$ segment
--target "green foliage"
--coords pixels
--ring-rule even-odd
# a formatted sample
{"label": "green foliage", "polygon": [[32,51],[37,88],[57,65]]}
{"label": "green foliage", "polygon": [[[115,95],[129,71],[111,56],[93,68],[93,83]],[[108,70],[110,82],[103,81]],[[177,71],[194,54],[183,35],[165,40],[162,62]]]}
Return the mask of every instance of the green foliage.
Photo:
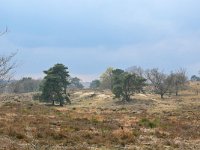
{"label": "green foliage", "polygon": [[142,77],[138,76],[135,74],[131,74],[120,69],[115,69],[117,70],[113,70],[112,83],[112,91],[115,96],[115,98],[120,98],[124,101],[130,101],[130,97],[136,93],[142,92],[143,91],[143,87],[147,84],[145,84],[146,81],[147,80]]}
{"label": "green foliage", "polygon": [[96,89],[100,87],[100,80],[93,80],[90,84],[90,88],[92,89]]}
{"label": "green foliage", "polygon": [[200,81],[200,77],[196,76],[197,75],[192,75],[190,80],[193,81]]}
{"label": "green foliage", "polygon": [[156,128],[158,126],[159,122],[160,121],[156,119],[152,121],[148,120],[150,119],[144,118],[140,120],[139,123],[140,126],[143,126],[147,128]]}
{"label": "green foliage", "polygon": [[48,101],[52,101],[53,106],[55,101],[59,101],[61,106],[63,105],[65,99],[68,103],[69,101],[70,103],[69,96],[66,92],[67,86],[70,84],[68,80],[69,76],[69,72],[66,70],[69,69],[62,64],[56,64],[56,65],[48,70],[43,72],[46,74],[42,88],[42,96],[44,100]]}

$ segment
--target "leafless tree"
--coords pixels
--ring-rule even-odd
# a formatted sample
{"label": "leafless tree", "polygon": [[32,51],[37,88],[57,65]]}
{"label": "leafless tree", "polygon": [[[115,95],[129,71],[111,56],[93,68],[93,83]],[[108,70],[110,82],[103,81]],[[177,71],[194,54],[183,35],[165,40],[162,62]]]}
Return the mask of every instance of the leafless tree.
{"label": "leafless tree", "polygon": [[200,89],[200,81],[196,81],[194,82],[190,82],[190,90],[194,92],[195,92],[196,95],[199,95]]}
{"label": "leafless tree", "polygon": [[153,69],[147,70],[146,69],[145,73],[147,80],[149,80],[154,87],[154,89],[155,93],[160,94],[161,98],[163,99],[164,94],[167,93],[171,84],[170,78],[168,77],[169,76],[160,71],[156,68]]}
{"label": "leafless tree", "polygon": [[170,90],[174,91],[177,97],[179,92],[179,91],[184,88],[186,83],[188,79],[186,74],[186,70],[182,68],[181,68],[175,72],[174,74],[172,71],[169,77],[171,80],[172,81],[171,84]]}
{"label": "leafless tree", "polygon": [[5,87],[10,80],[13,76],[13,72],[14,74],[13,70],[16,66],[16,63],[14,62],[12,62],[13,57],[17,54],[15,53],[12,54],[8,56],[0,56],[0,88]]}
{"label": "leafless tree", "polygon": [[[5,87],[12,77],[13,75],[13,70],[15,67],[17,65],[13,62],[12,61],[13,57],[17,54],[15,53],[13,53],[8,56],[4,56],[0,54],[0,88],[1,88]],[[2,32],[0,32],[0,36],[1,36],[7,32],[8,31],[7,27],[6,30]]]}
{"label": "leafless tree", "polygon": [[127,72],[135,74],[141,77],[144,77],[144,71],[141,67],[137,66],[133,66],[126,69]]}

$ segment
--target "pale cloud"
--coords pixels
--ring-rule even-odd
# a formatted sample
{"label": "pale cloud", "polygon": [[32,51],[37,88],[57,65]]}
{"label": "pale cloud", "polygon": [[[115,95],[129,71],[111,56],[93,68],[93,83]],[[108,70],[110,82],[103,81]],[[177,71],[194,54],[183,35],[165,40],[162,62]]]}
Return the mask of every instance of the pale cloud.
{"label": "pale cloud", "polygon": [[77,0],[33,0],[29,1],[23,0],[2,0],[0,7],[1,12],[0,16],[1,20],[0,26],[3,30],[7,24],[10,32],[0,38],[0,54],[7,54],[19,50],[16,59],[20,62],[20,66],[17,70],[18,77],[25,76],[42,77],[42,72],[57,63],[62,63],[69,67],[70,73],[76,75],[85,81],[90,81],[96,78],[109,66],[124,69],[134,65],[142,66],[144,68],[158,67],[169,71],[181,67],[185,67],[193,73],[199,68],[200,42],[200,20],[199,11],[200,0],[195,0],[191,1],[185,0],[145,0],[141,1],[135,0]]}
{"label": "pale cloud", "polygon": [[[104,47],[77,48],[54,48],[50,47],[30,48],[23,49],[19,51],[18,58],[19,59],[23,58],[22,66],[19,69],[20,72],[29,66],[33,66],[27,71],[31,71],[37,73],[41,72],[47,69],[52,66],[56,63],[62,63],[69,67],[70,73],[78,76],[84,81],[90,81],[98,77],[108,66],[112,66],[116,68],[120,68],[125,69],[133,65],[141,66],[144,68],[150,68],[157,67],[162,68],[168,71],[181,67],[190,69],[190,65],[193,68],[192,64],[198,62],[199,60],[198,56],[200,55],[200,46],[198,37],[194,38],[187,37],[189,38],[179,38],[167,40],[163,40],[153,43],[145,43],[120,47],[121,48],[111,49]],[[190,73],[194,73],[194,70],[193,71]]]}

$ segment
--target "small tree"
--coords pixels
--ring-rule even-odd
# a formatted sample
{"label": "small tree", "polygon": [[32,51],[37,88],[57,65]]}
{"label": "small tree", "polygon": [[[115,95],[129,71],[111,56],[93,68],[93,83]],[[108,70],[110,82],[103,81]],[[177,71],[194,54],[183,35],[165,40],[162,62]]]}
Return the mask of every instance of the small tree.
{"label": "small tree", "polygon": [[60,106],[64,106],[63,105],[65,99],[68,103],[70,103],[69,96],[66,92],[67,86],[70,84],[68,80],[69,76],[69,72],[66,70],[69,69],[62,64],[57,64],[48,70],[43,72],[46,74],[46,75],[44,79],[44,83],[42,87],[42,97],[47,101],[52,101],[52,105],[54,105],[55,101],[59,101],[60,102]]}
{"label": "small tree", "polygon": [[179,91],[184,88],[187,81],[186,71],[183,69],[179,69],[178,71],[174,73],[172,72],[169,77],[171,82],[170,90],[174,91],[177,97],[179,92]]}
{"label": "small tree", "polygon": [[[6,87],[7,83],[9,83],[10,79],[12,78],[13,72],[12,72],[13,70],[16,66],[17,65],[13,62],[12,61],[13,57],[17,54],[15,53],[10,54],[12,55],[6,56],[0,56],[0,88],[2,88]],[[2,32],[0,32],[0,36],[4,35],[8,30],[6,26],[6,30]]]}
{"label": "small tree", "polygon": [[112,86],[111,88],[112,84],[112,74],[113,68],[110,67],[108,68],[107,69],[100,77],[101,84],[100,87],[102,89],[110,89],[111,91]]}
{"label": "small tree", "polygon": [[100,80],[93,80],[90,84],[90,88],[93,89],[98,89],[100,86]]}
{"label": "small tree", "polygon": [[200,77],[196,76],[197,75],[192,75],[190,80],[193,81],[200,81]]}
{"label": "small tree", "polygon": [[123,102],[124,101],[130,101],[132,95],[134,95],[136,93],[142,92],[145,85],[146,79],[144,79],[144,78],[132,73],[133,74],[131,74],[120,69],[115,69],[117,70],[113,70],[112,87],[112,91],[115,96],[115,98],[121,98]]}
{"label": "small tree", "polygon": [[13,72],[12,72],[13,70],[16,66],[16,64],[12,62],[13,57],[17,54],[15,53],[14,53],[9,56],[0,56],[0,88],[1,88],[5,87],[12,77],[13,76]]}
{"label": "small tree", "polygon": [[147,78],[151,83],[154,87],[154,89],[155,93],[160,94],[160,95],[163,100],[164,96],[163,98],[164,94],[166,94],[167,93],[172,83],[171,78],[167,77],[169,76],[167,75],[162,72],[161,72],[156,68],[152,69],[146,71],[146,76]]}
{"label": "small tree", "polygon": [[189,87],[190,87],[190,91],[191,90],[197,95],[199,95],[200,89],[200,81],[196,81],[194,82],[190,82]]}
{"label": "small tree", "polygon": [[70,78],[70,84],[69,88],[74,89],[83,89],[84,87],[82,84],[80,79],[76,77],[72,78]]}
{"label": "small tree", "polygon": [[123,75],[124,71],[120,69],[116,69],[112,71],[112,82],[111,89],[112,87],[112,92],[115,96],[115,98],[121,98],[123,91]]}

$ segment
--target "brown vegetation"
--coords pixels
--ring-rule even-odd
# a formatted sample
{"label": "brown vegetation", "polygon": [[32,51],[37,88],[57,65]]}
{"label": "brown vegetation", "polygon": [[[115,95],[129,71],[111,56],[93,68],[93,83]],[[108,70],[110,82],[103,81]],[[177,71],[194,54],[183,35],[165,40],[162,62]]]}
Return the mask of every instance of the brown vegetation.
{"label": "brown vegetation", "polygon": [[161,100],[158,96],[149,94],[148,95],[140,94],[136,95],[131,103],[121,104],[112,99],[112,95],[107,91],[91,91],[83,90],[79,92],[75,91],[71,93],[72,101],[72,105],[64,107],[51,107],[31,100],[30,95],[15,95],[11,96],[9,101],[9,95],[1,96],[0,99],[5,101],[1,102],[0,115],[0,149],[17,149],[24,150],[29,149],[33,150],[38,149],[76,149],[80,150],[95,149],[182,149],[200,149],[200,100],[198,96],[187,91],[180,93],[182,96],[177,97],[175,96],[165,98],[165,100]]}

